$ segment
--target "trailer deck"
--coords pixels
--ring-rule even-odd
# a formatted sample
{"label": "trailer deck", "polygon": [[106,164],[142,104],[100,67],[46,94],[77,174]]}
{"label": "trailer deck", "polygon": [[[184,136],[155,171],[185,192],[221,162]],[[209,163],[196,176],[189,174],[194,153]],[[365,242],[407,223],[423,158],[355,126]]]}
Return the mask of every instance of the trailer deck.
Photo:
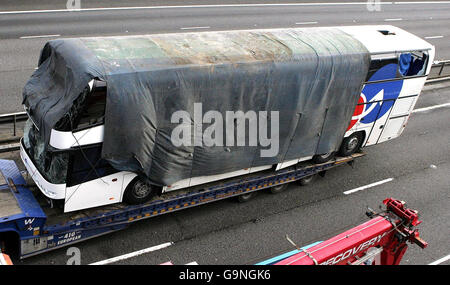
{"label": "trailer deck", "polygon": [[316,174],[322,173],[337,166],[347,163],[351,164],[355,159],[366,155],[360,152],[347,157],[338,157],[328,162],[320,164],[313,164],[309,162],[301,163],[278,171],[268,170],[204,185],[197,186],[164,194],[142,205],[127,205],[123,203],[67,213],[63,213],[62,209],[49,208],[38,191],[32,187],[27,187],[25,179],[13,160],[0,160],[0,171],[3,177],[0,187],[1,195],[4,195],[7,207],[1,209],[0,228],[0,240],[2,233],[9,232],[16,233],[20,240],[19,258],[24,258],[88,239],[123,229],[133,222],[143,219],[192,207],[273,187],[279,185],[289,183]]}
{"label": "trailer deck", "polygon": [[7,185],[6,181],[1,173],[0,175],[0,219],[6,217],[16,215],[21,213],[21,210],[18,203],[13,194],[9,188],[4,186]]}

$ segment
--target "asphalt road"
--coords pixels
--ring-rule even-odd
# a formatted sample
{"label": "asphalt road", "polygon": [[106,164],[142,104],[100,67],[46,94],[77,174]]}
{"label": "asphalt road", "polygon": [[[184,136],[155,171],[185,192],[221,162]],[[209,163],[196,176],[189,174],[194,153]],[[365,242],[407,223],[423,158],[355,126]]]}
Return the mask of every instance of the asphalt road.
{"label": "asphalt road", "polygon": [[[129,0],[125,1],[121,0],[42,0],[38,1],[28,0],[6,0],[1,3],[1,11],[24,11],[45,10],[66,9],[68,1],[73,6],[75,2],[79,2],[81,9],[100,8],[134,7],[159,6],[213,5],[246,4],[266,4],[303,3],[307,4],[312,3],[344,3],[342,2],[351,3],[364,2],[360,0],[276,0]],[[423,0],[398,0],[394,2],[423,2]],[[391,1],[380,1],[383,2],[393,2]]]}
{"label": "asphalt road", "polygon": [[[200,264],[252,264],[294,248],[285,240],[286,233],[300,246],[328,238],[367,220],[364,214],[367,206],[376,209],[387,196],[407,201],[409,207],[420,211],[423,222],[420,226],[421,235],[430,245],[423,251],[412,245],[403,259],[403,264],[427,264],[450,254],[449,240],[450,232],[450,151],[450,108],[440,108],[413,114],[404,133],[400,138],[365,149],[367,155],[357,161],[354,167],[344,166],[332,170],[309,186],[303,187],[293,184],[283,193],[276,195],[261,193],[248,203],[240,204],[230,199],[138,222],[125,230],[77,244],[81,252],[81,263],[88,264],[169,242],[174,242],[169,247],[118,262],[116,264],[159,264],[170,260],[177,265],[194,261]],[[389,22],[423,37],[444,36],[428,40],[437,46],[437,59],[450,58],[449,34],[450,4],[404,4],[383,6],[381,12],[368,12],[364,5],[230,7],[224,8],[180,8],[137,10],[107,10],[101,11],[7,14],[0,14],[0,114],[20,110],[20,91],[35,67],[40,49],[49,38],[19,38],[24,36],[57,35],[61,37],[176,32],[189,27],[210,27],[203,30],[292,27],[301,22],[318,22],[314,26],[369,24],[384,24],[386,19],[401,19],[394,22]],[[428,88],[420,97],[416,109],[450,102],[450,87],[439,84]],[[21,264],[65,264],[69,257],[65,248],[17,262]],[[395,178],[390,182],[349,195],[342,192],[389,178]],[[19,158],[16,153],[0,154],[0,158]],[[448,260],[442,264],[450,264]]]}
{"label": "asphalt road", "polygon": [[[326,5],[317,4],[306,5],[302,4],[268,5],[269,1],[263,1],[261,6],[242,6],[208,7],[194,6],[176,8],[167,6],[159,7],[161,1],[149,1],[154,6],[150,9],[105,10],[73,11],[57,11],[41,13],[30,12],[38,7],[42,9],[65,9],[54,1],[48,0],[37,6],[21,1],[16,11],[24,10],[29,12],[13,13],[12,5],[0,4],[0,114],[21,111],[21,95],[23,87],[36,67],[40,51],[45,43],[53,38],[108,35],[125,35],[151,33],[185,32],[215,30],[320,26],[376,24],[393,24],[422,37],[434,37],[426,40],[437,46],[437,59],[450,59],[450,47],[448,39],[450,38],[450,2],[436,3],[420,3],[386,4],[381,5],[381,11],[370,12],[365,4],[352,3],[344,5],[337,3]],[[87,7],[104,7],[105,1],[98,1]],[[218,5],[218,0],[200,1],[200,3]],[[144,1],[136,1],[128,3],[128,5],[145,5]],[[183,4],[188,6],[193,2],[198,3],[194,1]],[[180,2],[167,2],[174,5]]]}
{"label": "asphalt road", "polygon": [[[176,264],[184,264],[195,261],[199,264],[252,264],[293,249],[285,239],[286,233],[300,246],[332,237],[367,220],[364,214],[367,208],[377,209],[384,198],[392,197],[406,201],[409,207],[419,211],[423,222],[419,227],[421,235],[430,245],[423,251],[412,244],[403,259],[402,264],[428,264],[450,254],[449,240],[450,232],[450,134],[450,107],[445,107],[413,114],[404,133],[397,139],[365,149],[367,155],[357,161],[353,168],[346,166],[335,168],[309,186],[290,185],[286,191],[276,195],[263,192],[247,203],[237,203],[233,198],[137,222],[125,230],[73,245],[80,249],[82,264],[88,264],[170,242],[174,243],[169,247],[118,262],[114,264],[159,264],[170,261]],[[450,103],[450,84],[428,87],[419,99],[416,109]],[[66,264],[69,258],[66,254],[68,248],[64,248],[27,259],[18,264]],[[342,192],[383,180],[388,178],[394,179],[390,182],[348,195]],[[18,153],[0,154],[0,158],[18,159]],[[449,259],[442,264],[450,264]]]}

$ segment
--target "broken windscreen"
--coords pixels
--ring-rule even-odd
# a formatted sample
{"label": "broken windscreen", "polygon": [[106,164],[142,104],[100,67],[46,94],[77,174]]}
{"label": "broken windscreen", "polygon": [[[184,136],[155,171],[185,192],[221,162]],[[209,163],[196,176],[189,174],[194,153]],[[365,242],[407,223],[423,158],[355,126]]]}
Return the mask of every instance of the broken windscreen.
{"label": "broken windscreen", "polygon": [[53,184],[64,184],[66,181],[67,171],[69,156],[69,152],[61,152],[53,151],[50,146],[45,147],[45,143],[43,138],[29,118],[25,125],[24,130],[23,144],[27,153],[33,161],[34,164],[42,176],[49,182]]}

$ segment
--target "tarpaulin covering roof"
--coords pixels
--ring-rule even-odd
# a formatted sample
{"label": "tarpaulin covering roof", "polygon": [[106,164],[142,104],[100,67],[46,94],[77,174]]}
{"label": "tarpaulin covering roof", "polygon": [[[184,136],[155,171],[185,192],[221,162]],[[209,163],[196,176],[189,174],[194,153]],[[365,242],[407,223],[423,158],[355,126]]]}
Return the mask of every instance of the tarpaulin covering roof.
{"label": "tarpaulin covering roof", "polygon": [[[278,163],[283,161],[330,152],[338,149],[357,103],[369,65],[369,53],[359,41],[336,28],[307,28],[166,34],[132,36],[61,39],[49,41],[42,50],[38,68],[24,88],[23,100],[40,131],[48,141],[51,129],[70,109],[74,102],[94,77],[107,83],[107,97],[105,117],[105,129],[102,156],[118,169],[140,171],[155,185],[169,185],[184,178],[222,173],[251,167]],[[192,119],[189,123],[194,137],[194,103],[202,103],[202,112],[217,111],[225,118],[227,111],[279,111],[279,153],[272,157],[261,157],[261,150],[269,147],[255,146],[175,146],[171,140],[172,131],[179,125],[170,121],[175,111],[186,110]],[[211,124],[202,124],[200,132],[205,130]],[[271,116],[268,123],[270,137]]]}

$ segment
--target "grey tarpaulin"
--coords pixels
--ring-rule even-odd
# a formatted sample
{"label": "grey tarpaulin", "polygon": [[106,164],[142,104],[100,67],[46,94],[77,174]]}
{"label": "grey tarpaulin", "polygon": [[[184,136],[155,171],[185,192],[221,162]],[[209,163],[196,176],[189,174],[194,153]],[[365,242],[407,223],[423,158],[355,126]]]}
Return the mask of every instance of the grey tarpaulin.
{"label": "grey tarpaulin", "polygon": [[[38,68],[24,88],[24,103],[47,142],[56,122],[65,115],[91,79],[96,78],[107,81],[107,98],[105,118],[105,130],[102,156],[119,170],[132,170],[142,172],[155,185],[169,185],[176,181],[190,177],[217,174],[257,166],[261,166],[332,151],[338,149],[357,103],[369,64],[369,53],[360,42],[336,28],[310,28],[168,34],[119,37],[104,37],[54,40],[47,43],[42,51]],[[211,110],[219,111],[226,118],[226,111],[279,111],[279,152],[275,157],[261,157],[260,150],[269,147],[255,146],[174,146],[171,141],[172,130],[179,125],[170,121],[174,111],[185,110],[194,118],[194,103],[202,103],[203,114]],[[211,124],[202,124],[204,130]],[[190,125],[194,130],[194,123],[191,119]]]}

